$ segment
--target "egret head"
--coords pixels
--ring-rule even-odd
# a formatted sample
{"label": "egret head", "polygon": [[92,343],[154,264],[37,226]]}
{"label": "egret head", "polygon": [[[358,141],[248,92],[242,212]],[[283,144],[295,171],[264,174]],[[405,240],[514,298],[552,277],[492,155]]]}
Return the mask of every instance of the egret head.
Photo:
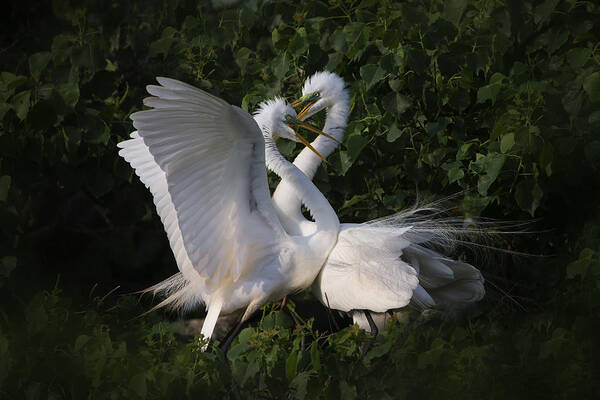
{"label": "egret head", "polygon": [[276,97],[276,98],[268,100],[259,104],[258,110],[254,113],[254,117],[262,131],[264,136],[269,136],[275,139],[281,137],[298,142],[299,141],[293,129],[289,126],[287,122],[292,119],[295,121],[297,116],[295,110],[282,98]]}
{"label": "egret head", "polygon": [[326,71],[316,73],[307,79],[303,87],[302,92],[303,96],[291,105],[296,106],[303,105],[303,109],[298,114],[298,118],[303,120],[308,118],[325,108],[329,108],[334,104],[343,104],[348,105],[349,99],[349,95],[346,89],[344,80],[337,74]]}
{"label": "egret head", "polygon": [[295,110],[283,99],[277,97],[271,100],[268,100],[260,104],[258,109],[253,116],[261,129],[264,136],[276,139],[280,137],[302,143],[318,155],[321,159],[325,160],[310,144],[306,139],[293,129],[305,128],[335,140],[330,136],[298,119]]}

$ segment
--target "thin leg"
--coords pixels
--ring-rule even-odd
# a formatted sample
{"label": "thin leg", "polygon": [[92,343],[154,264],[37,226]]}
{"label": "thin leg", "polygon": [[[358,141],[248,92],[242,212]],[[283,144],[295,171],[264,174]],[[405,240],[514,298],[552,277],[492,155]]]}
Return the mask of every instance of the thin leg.
{"label": "thin leg", "polygon": [[248,324],[248,320],[244,320],[246,321],[240,321],[226,337],[226,341],[220,346],[222,351],[226,354],[233,341],[244,327]]}
{"label": "thin leg", "polygon": [[285,307],[287,300],[287,296],[288,295],[284,296],[280,305],[280,310],[283,310]]}
{"label": "thin leg", "polygon": [[333,320],[333,323],[336,329],[336,331],[339,331],[340,329],[338,325],[336,320],[335,315],[334,316],[330,307],[328,298],[327,293],[324,293],[327,304],[328,318],[329,323],[331,332],[333,332],[333,328],[331,327],[331,323]]}
{"label": "thin leg", "polygon": [[378,333],[378,329],[372,318],[372,317],[369,311],[367,310],[363,310],[364,313],[369,324],[371,330],[371,334],[374,338],[377,337]]}

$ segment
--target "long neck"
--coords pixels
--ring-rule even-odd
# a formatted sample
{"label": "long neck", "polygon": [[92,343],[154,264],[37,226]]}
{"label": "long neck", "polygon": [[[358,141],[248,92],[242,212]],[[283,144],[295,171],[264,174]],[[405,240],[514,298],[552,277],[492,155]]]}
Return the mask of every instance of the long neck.
{"label": "long neck", "polygon": [[[273,202],[278,216],[285,230],[291,234],[305,234],[313,231],[311,224],[301,213],[301,204],[304,199],[298,196],[291,183],[283,176],[281,181],[273,195]],[[340,101],[331,106],[327,112],[326,122],[323,131],[332,136],[341,142],[343,138],[344,132],[349,111],[349,106],[347,101]],[[311,182],[321,162],[320,158],[309,149],[305,147],[294,161],[294,164]],[[312,142],[313,147],[321,154],[326,157],[332,153],[339,144],[325,137],[320,136]],[[318,218],[314,220],[318,223]]]}
{"label": "long neck", "polygon": [[[325,124],[323,131],[333,137],[340,142],[344,139],[344,131],[346,127],[349,108],[347,101],[341,101],[333,104],[327,111],[327,115]],[[293,163],[311,180],[316,172],[322,160],[313,152],[308,148],[304,148],[298,155]],[[318,136],[311,144],[323,157],[327,157],[337,148],[339,144],[323,136]]]}
{"label": "long neck", "polygon": [[306,175],[293,164],[286,160],[279,152],[273,139],[268,134],[265,138],[265,154],[267,167],[280,177],[282,181],[286,181],[297,198],[301,199],[312,215],[316,223],[318,231],[332,231],[337,233],[339,229],[339,220],[335,212],[327,200]]}

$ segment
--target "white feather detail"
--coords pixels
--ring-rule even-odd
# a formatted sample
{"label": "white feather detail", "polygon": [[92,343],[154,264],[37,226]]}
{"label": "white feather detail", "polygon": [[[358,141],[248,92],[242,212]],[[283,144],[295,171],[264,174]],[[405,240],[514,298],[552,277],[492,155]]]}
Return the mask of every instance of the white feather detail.
{"label": "white feather detail", "polygon": [[[176,307],[191,308],[203,302],[208,304],[211,315],[228,312],[221,296],[216,294],[257,269],[269,265],[278,257],[280,238],[285,234],[277,219],[270,200],[265,165],[263,136],[253,119],[242,111],[211,95],[181,82],[166,78],[156,78],[161,86],[150,85],[146,88],[153,97],[145,99],[145,104],[155,108],[131,114],[132,119],[137,130],[131,134],[131,139],[117,144],[122,150],[118,153],[130,163],[141,180],[150,190],[181,273],[146,290],[168,296],[158,307],[169,305]],[[210,336],[214,325],[211,321],[202,332]]]}
{"label": "white feather detail", "polygon": [[[415,269],[400,259],[397,251],[402,251],[397,243],[393,245],[394,252],[383,245],[391,242],[388,228],[380,230],[365,225],[347,224],[342,224],[336,245],[330,254],[326,263],[313,285],[313,292],[322,303],[340,311],[346,311],[366,309],[376,312],[381,312],[406,306],[410,301],[413,291],[419,283]],[[398,243],[402,243],[401,238]]]}

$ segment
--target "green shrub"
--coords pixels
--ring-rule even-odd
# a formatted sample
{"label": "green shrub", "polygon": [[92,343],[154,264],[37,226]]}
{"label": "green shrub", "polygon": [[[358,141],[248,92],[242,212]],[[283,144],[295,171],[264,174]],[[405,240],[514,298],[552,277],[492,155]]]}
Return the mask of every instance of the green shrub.
{"label": "green shrub", "polygon": [[[592,2],[560,1],[341,1],[240,1],[232,7],[213,8],[208,2],[174,1],[109,2],[54,0],[50,5],[16,1],[8,7],[0,47],[0,298],[6,306],[0,310],[0,395],[9,398],[181,398],[190,396],[248,398],[428,398],[597,397],[599,304],[598,175],[600,167],[600,6]],[[133,130],[128,115],[141,108],[146,86],[159,74],[179,78],[249,110],[271,95],[297,96],[306,77],[325,68],[343,75],[350,89],[352,112],[343,145],[318,172],[315,181],[344,221],[366,221],[411,205],[418,198],[462,193],[456,212],[464,216],[520,220],[538,218],[535,234],[510,236],[495,246],[543,257],[497,257],[481,264],[489,284],[487,299],[461,318],[447,320],[435,315],[412,316],[411,324],[396,323],[365,352],[367,336],[352,326],[334,334],[319,331],[311,318],[297,327],[285,312],[266,307],[258,326],[244,329],[228,354],[199,352],[198,342],[177,333],[177,325],[161,312],[139,317],[150,306],[131,297],[97,296],[121,284],[121,293],[142,289],[177,271],[149,194],[117,152],[116,144]],[[280,151],[288,157],[300,150],[295,144],[281,143]]]}

